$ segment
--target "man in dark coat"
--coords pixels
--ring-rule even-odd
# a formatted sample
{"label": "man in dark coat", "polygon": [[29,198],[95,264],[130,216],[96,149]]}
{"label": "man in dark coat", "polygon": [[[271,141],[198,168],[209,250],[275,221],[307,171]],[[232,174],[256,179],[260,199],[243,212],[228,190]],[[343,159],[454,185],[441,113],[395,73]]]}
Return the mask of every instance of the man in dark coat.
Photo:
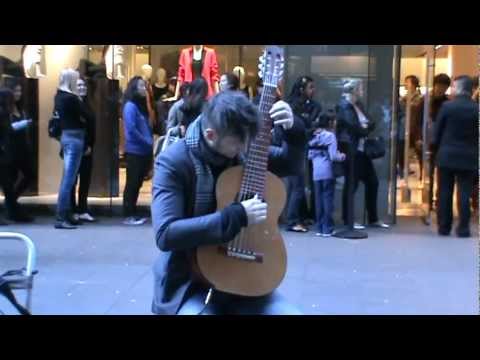
{"label": "man in dark coat", "polygon": [[[212,99],[207,108],[188,128],[185,138],[173,144],[156,158],[153,186],[152,218],[157,245],[162,252],[154,265],[155,289],[152,311],[158,314],[197,314],[202,312],[206,314],[299,314],[298,310],[283,300],[277,292],[262,297],[245,298],[215,291],[208,306],[203,306],[210,289],[193,280],[190,259],[197,247],[204,245],[222,244],[233,240],[243,227],[266,220],[267,205],[256,199],[233,203],[216,212],[215,185],[220,174],[226,169],[239,163],[248,143],[257,133],[260,118],[256,108],[242,93],[226,91],[217,95]],[[290,161],[290,147],[297,135],[304,132],[302,121],[294,116],[288,104],[279,100],[269,112],[274,122],[276,131],[283,133],[283,140],[279,146],[269,146],[269,170],[282,177],[290,174],[294,165]]]}
{"label": "man in dark coat", "polygon": [[473,83],[471,78],[467,76],[459,76],[454,81],[454,90],[455,98],[451,101],[445,102],[441,107],[435,123],[434,131],[433,146],[436,151],[436,163],[440,171],[440,181],[438,219],[439,226],[438,231],[440,235],[450,235],[453,219],[452,212],[453,192],[455,180],[459,189],[460,201],[460,220],[456,232],[459,237],[469,237],[470,206],[469,201],[473,188],[474,179],[478,174],[478,138],[479,134],[478,123],[478,105],[472,99],[472,93]]}

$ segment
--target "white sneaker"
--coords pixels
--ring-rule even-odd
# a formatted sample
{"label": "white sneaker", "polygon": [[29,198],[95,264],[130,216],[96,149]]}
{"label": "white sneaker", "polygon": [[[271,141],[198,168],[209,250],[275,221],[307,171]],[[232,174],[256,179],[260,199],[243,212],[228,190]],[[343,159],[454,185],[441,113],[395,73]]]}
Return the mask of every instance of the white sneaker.
{"label": "white sneaker", "polygon": [[366,227],[365,226],[358,223],[354,223],[354,226],[353,226],[355,230],[364,230]]}
{"label": "white sneaker", "polygon": [[92,217],[89,213],[82,213],[84,214],[80,214],[78,217],[80,220],[88,222],[95,222],[96,220],[96,219]]}
{"label": "white sneaker", "polygon": [[72,217],[75,221],[79,221],[80,219],[80,215],[75,213],[71,215],[73,216]]}
{"label": "white sneaker", "polygon": [[323,237],[323,234],[321,233],[316,233],[315,236],[322,237]]}
{"label": "white sneaker", "polygon": [[144,217],[142,218],[138,218],[136,219],[142,223],[140,224],[145,224],[148,220],[148,218],[144,218]]}
{"label": "white sneaker", "polygon": [[390,228],[390,225],[386,224],[382,221],[377,221],[377,222],[370,224],[369,223],[369,227],[381,228],[386,229]]}
{"label": "white sneaker", "polygon": [[145,221],[142,221],[142,219],[137,219],[134,217],[127,217],[123,222],[124,225],[135,226],[141,225],[144,224]]}

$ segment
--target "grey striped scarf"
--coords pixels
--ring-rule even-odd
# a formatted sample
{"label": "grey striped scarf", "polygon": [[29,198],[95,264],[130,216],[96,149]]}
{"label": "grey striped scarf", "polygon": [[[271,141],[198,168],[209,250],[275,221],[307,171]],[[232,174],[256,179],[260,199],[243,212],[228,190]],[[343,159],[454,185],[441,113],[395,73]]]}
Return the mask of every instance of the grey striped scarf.
{"label": "grey striped scarf", "polygon": [[211,170],[207,163],[199,158],[200,151],[199,144],[201,140],[200,136],[202,136],[200,122],[201,116],[189,125],[186,133],[185,140],[189,155],[194,165],[196,177],[196,184],[194,210],[193,214],[195,217],[205,215],[214,212],[216,208],[215,187],[215,181]]}

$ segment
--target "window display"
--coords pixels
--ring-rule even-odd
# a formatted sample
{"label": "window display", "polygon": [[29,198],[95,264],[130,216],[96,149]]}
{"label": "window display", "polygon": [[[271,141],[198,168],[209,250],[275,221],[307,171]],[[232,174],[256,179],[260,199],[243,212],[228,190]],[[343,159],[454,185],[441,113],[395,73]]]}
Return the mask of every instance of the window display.
{"label": "window display", "polygon": [[24,45],[22,49],[22,58],[25,76],[28,78],[38,79],[38,78],[46,76],[45,48],[44,45]]}
{"label": "window display", "polygon": [[153,97],[155,102],[163,98],[167,95],[168,91],[167,74],[166,70],[161,67],[157,69],[156,74],[156,80],[154,84],[153,85]]}
{"label": "window display", "polygon": [[202,76],[207,81],[208,87],[208,96],[210,97],[219,92],[219,72],[217,59],[217,55],[214,49],[201,45],[195,45],[192,47],[183,49],[180,55],[179,61],[178,78],[177,88],[175,98],[179,97],[180,88],[183,82],[191,82],[196,78]]}
{"label": "window display", "polygon": [[236,66],[233,70],[234,75],[236,75],[239,80],[239,90],[244,92],[249,99],[252,100],[253,98],[253,91],[251,86],[246,83],[246,78],[245,69],[241,66]]}
{"label": "window display", "polygon": [[106,67],[106,74],[108,79],[113,80],[120,80],[124,79],[125,75],[124,67],[125,63],[124,56],[125,48],[121,45],[107,45],[105,49],[104,56]]}

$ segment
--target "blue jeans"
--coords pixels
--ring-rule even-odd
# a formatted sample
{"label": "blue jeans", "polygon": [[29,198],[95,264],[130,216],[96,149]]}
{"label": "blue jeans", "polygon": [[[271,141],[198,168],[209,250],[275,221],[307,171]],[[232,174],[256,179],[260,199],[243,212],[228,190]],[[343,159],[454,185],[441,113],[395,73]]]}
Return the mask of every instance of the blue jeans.
{"label": "blue jeans", "polygon": [[68,217],[72,207],[71,200],[71,193],[77,177],[82,158],[84,151],[84,144],[85,132],[82,130],[63,130],[61,137],[61,144],[63,152],[63,162],[64,160],[63,174],[58,195],[57,212],[57,220],[66,220]]}
{"label": "blue jeans", "polygon": [[[202,315],[302,315],[302,313],[294,306],[289,303],[277,292],[264,296],[251,298],[232,295],[214,291],[212,296],[208,305],[202,313]],[[209,290],[204,289],[194,291],[193,294],[187,295],[187,299],[176,314],[178,315],[198,315],[205,307],[204,302]]]}
{"label": "blue jeans", "polygon": [[327,180],[314,181],[315,189],[316,219],[318,228],[318,232],[325,234],[332,233],[334,229],[333,213],[334,211],[334,203],[335,179],[327,179]]}

